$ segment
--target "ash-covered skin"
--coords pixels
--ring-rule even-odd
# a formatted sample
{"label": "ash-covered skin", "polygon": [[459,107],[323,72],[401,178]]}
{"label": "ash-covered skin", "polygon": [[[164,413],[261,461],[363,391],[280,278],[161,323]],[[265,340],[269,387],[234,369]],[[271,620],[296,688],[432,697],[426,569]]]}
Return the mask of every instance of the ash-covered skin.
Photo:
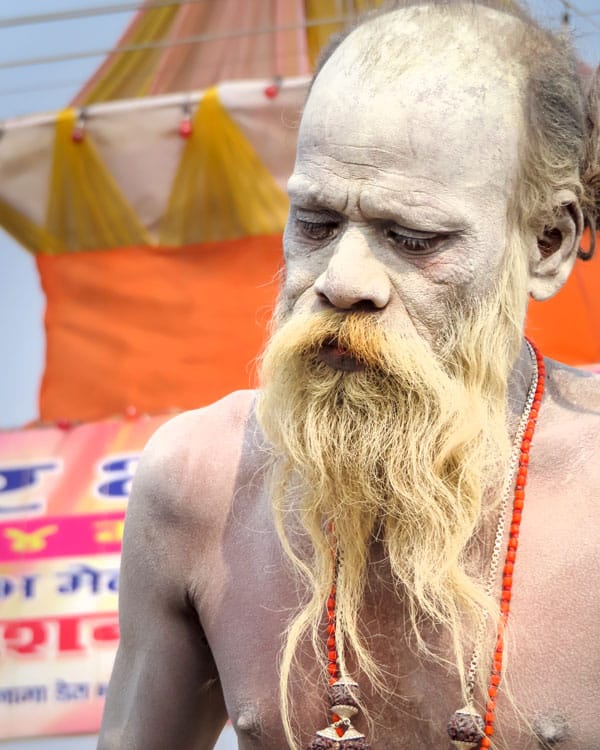
{"label": "ash-covered skin", "polygon": [[[285,237],[287,313],[296,314],[331,306],[342,311],[361,305],[378,311],[384,325],[431,342],[444,322],[443,304],[449,293],[474,294],[488,290],[496,279],[506,241],[508,200],[515,184],[523,113],[516,100],[517,78],[503,57],[466,25],[450,40],[436,36],[426,54],[442,50],[434,62],[407,70],[396,82],[383,64],[360,77],[354,64],[370,31],[364,27],[339,48],[316,81],[302,124],[298,160],[290,185],[292,209]],[[122,639],[108,696],[99,750],[211,749],[228,716],[237,730],[240,750],[278,750],[287,746],[281,723],[277,667],[284,630],[303,595],[278,542],[263,479],[268,453],[253,415],[254,393],[240,391],[205,409],[178,416],[158,431],[143,454],[129,505],[124,544],[121,598]],[[508,681],[515,709],[502,689],[498,698],[495,746],[500,750],[537,750],[541,741],[560,750],[596,750],[600,747],[599,704],[600,535],[600,385],[598,379],[549,361],[547,387],[533,446],[507,641]],[[447,746],[446,722],[461,705],[456,676],[448,667],[422,659],[406,639],[404,606],[380,565],[370,571],[363,617],[374,659],[387,667],[396,696],[386,704],[361,683],[365,703],[378,719],[369,738],[373,747],[404,750]],[[327,687],[309,646],[301,654],[292,697],[301,747],[327,722]],[[524,238],[530,257],[530,291],[538,297],[550,296],[561,285],[573,261],[577,237],[550,260],[563,270],[548,274],[534,237]],[[522,353],[511,379],[509,402],[519,412],[530,380],[529,358]],[[402,41],[412,30],[401,13],[384,19]],[[568,727],[567,733],[551,718],[559,715]],[[479,10],[483,29],[489,11]]]}
{"label": "ash-covered skin", "polygon": [[387,325],[416,333],[429,341],[442,324],[443,301],[458,290],[469,295],[484,293],[495,280],[507,233],[507,199],[515,185],[522,110],[516,97],[517,81],[513,76],[498,87],[498,59],[476,70],[466,69],[460,51],[447,49],[443,76],[434,64],[405,72],[397,81],[371,79],[369,87],[364,87],[365,67],[359,64],[360,52],[354,45],[342,45],[318,76],[307,103],[300,128],[297,161],[288,188],[292,205],[284,239],[286,266],[286,297],[295,311],[329,306],[348,309],[369,300]]}

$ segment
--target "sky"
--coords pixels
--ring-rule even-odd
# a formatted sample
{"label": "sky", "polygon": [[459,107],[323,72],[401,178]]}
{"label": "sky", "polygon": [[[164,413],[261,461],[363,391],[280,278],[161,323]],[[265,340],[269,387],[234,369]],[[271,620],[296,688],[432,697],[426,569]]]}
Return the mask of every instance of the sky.
{"label": "sky", "polygon": [[[43,324],[44,302],[33,257],[17,245],[0,228],[0,390],[0,429],[22,425],[37,418],[37,397],[45,354]],[[19,16],[96,7],[109,4],[107,0],[20,0],[16,2],[0,0],[0,64],[49,55],[108,49],[115,44],[132,15],[131,11],[74,20],[65,20],[7,27],[2,24],[7,19]],[[0,124],[5,119],[32,113],[57,110],[65,106],[102,61],[102,56],[69,61],[0,69]],[[570,6],[570,19],[577,48],[582,59],[592,66],[600,63],[600,0],[532,0],[529,5],[534,15],[548,25],[558,28],[565,6]],[[116,0],[111,0],[111,5],[120,5]]]}
{"label": "sky", "polygon": [[[4,363],[0,369],[0,428],[21,425],[38,417],[37,396],[45,356],[43,323],[44,303],[34,259],[0,229],[0,362]],[[96,7],[110,4],[105,0],[21,0],[14,2],[0,0],[0,64],[34,57],[112,48],[132,16],[131,12],[3,28],[1,22],[12,17]],[[0,69],[0,121],[21,115],[60,109],[67,104],[102,61],[101,57],[59,63]]]}

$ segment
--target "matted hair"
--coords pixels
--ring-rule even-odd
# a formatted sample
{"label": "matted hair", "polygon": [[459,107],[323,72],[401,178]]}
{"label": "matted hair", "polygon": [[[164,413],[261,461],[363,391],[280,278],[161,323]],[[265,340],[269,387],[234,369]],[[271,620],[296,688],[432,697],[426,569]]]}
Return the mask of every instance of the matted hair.
{"label": "matted hair", "polygon": [[[377,10],[366,13],[340,34],[333,37],[323,50],[316,67],[313,82],[327,61],[346,38],[357,28],[381,16],[400,10],[423,8],[452,14],[463,13],[465,20],[469,11],[486,8],[511,16],[520,22],[513,25],[509,36],[501,40],[511,61],[521,68],[524,117],[527,130],[524,140],[516,193],[513,197],[513,213],[520,225],[541,237],[546,227],[552,227],[556,210],[555,197],[559,190],[570,189],[578,198],[584,218],[584,225],[590,229],[590,250],[579,250],[579,258],[590,259],[594,252],[596,228],[600,214],[600,68],[586,81],[582,74],[568,33],[545,30],[516,0],[390,0]],[[399,48],[393,55],[400,57],[403,51]]]}

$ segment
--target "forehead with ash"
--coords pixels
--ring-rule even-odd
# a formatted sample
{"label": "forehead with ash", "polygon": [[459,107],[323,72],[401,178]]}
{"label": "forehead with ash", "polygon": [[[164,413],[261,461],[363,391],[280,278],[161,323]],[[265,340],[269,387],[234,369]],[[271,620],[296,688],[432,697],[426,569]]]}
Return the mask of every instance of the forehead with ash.
{"label": "forehead with ash", "polygon": [[[324,64],[316,78],[308,100],[301,128],[300,150],[308,143],[340,140],[340,121],[344,123],[344,131],[368,140],[375,132],[384,144],[393,145],[394,139],[408,138],[413,143],[429,146],[421,153],[414,152],[415,159],[426,155],[443,166],[448,161],[446,153],[450,147],[457,149],[468,139],[474,154],[479,150],[486,152],[491,140],[495,151],[503,151],[512,165],[515,147],[523,132],[523,74],[517,62],[505,60],[500,38],[513,38],[523,26],[519,19],[487,8],[443,9],[417,6],[409,9],[390,12],[368,20],[349,34]],[[460,161],[467,156],[462,148]]]}
{"label": "forehead with ash", "polygon": [[353,78],[359,77],[372,86],[389,86],[409,71],[417,69],[436,70],[447,79],[462,73],[497,80],[499,85],[506,85],[507,80],[519,86],[524,79],[524,71],[521,63],[523,47],[532,43],[530,28],[520,17],[478,4],[455,3],[450,5],[419,4],[379,14],[365,21],[347,35],[339,45],[334,44],[332,53],[321,69],[333,68]]}

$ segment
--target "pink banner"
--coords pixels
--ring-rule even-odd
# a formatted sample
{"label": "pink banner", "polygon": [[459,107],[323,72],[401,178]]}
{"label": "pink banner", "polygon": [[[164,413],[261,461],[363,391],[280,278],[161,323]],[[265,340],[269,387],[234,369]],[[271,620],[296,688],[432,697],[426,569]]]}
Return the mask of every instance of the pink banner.
{"label": "pink banner", "polygon": [[102,514],[91,514],[79,516],[48,517],[31,521],[0,523],[0,561],[14,561],[26,559],[38,559],[112,553],[120,553],[124,524],[124,512]]}
{"label": "pink banner", "polygon": [[98,732],[106,689],[118,641],[117,603],[120,553],[126,505],[141,450],[151,435],[168,416],[124,420],[117,419],[78,426],[66,430],[56,427],[38,428],[0,433],[0,740],[18,737]]}

